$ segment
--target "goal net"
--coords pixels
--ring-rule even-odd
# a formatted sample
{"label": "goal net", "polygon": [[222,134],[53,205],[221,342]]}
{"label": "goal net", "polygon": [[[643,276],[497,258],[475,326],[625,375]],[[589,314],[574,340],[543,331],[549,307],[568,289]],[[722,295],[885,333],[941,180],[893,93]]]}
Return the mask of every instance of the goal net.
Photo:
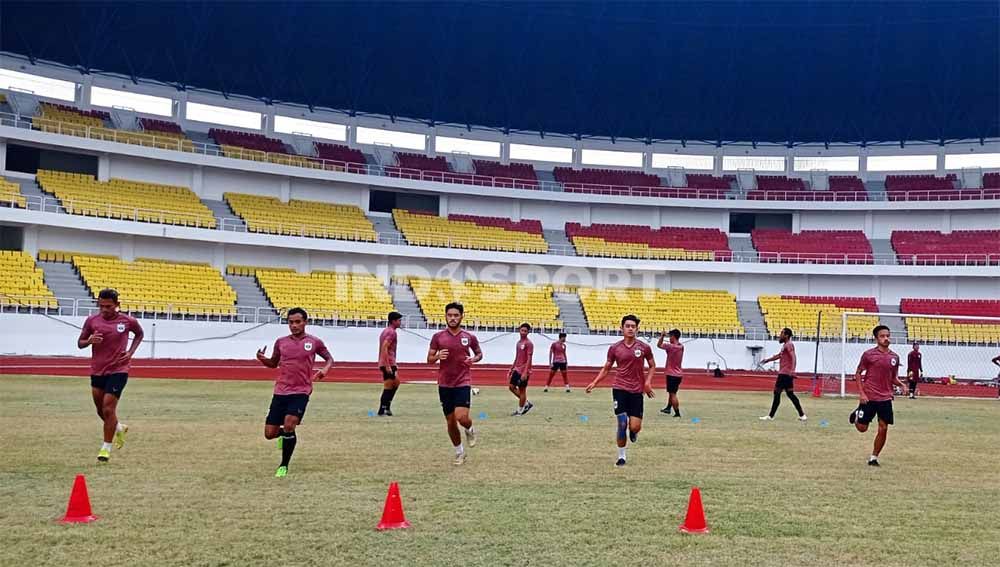
{"label": "goal net", "polygon": [[888,326],[891,334],[890,348],[900,356],[899,377],[905,382],[908,370],[907,361],[914,340],[920,344],[923,381],[949,381],[968,384],[996,383],[1000,368],[991,361],[1000,354],[1000,317],[982,317],[893,313],[866,313],[844,312],[842,316],[839,341],[826,341],[820,344],[819,386],[824,394],[843,396],[856,390],[853,386],[855,372],[862,353],[876,345],[871,331],[878,324]]}

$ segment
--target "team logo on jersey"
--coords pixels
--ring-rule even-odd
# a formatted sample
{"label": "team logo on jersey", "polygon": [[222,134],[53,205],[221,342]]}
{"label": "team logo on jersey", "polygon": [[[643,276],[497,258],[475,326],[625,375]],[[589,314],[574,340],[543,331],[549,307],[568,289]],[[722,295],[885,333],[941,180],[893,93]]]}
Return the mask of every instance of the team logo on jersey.
{"label": "team logo on jersey", "polygon": [[642,350],[640,349],[635,349],[634,352],[635,357],[638,358],[642,356]]}
{"label": "team logo on jersey", "polygon": [[891,365],[896,366],[898,365],[898,361],[896,358],[892,358],[891,361]]}
{"label": "team logo on jersey", "polygon": [[311,351],[313,348],[313,343],[309,342],[305,342],[307,343],[304,343],[304,349],[307,351]]}
{"label": "team logo on jersey", "polygon": [[522,344],[521,346],[520,344],[520,349],[523,350],[526,348],[526,345]]}
{"label": "team logo on jersey", "polygon": [[124,323],[119,323],[116,328],[118,333],[122,333],[125,331],[126,327]]}
{"label": "team logo on jersey", "polygon": [[462,345],[467,347],[469,345],[469,341],[468,337],[462,337],[460,341]]}

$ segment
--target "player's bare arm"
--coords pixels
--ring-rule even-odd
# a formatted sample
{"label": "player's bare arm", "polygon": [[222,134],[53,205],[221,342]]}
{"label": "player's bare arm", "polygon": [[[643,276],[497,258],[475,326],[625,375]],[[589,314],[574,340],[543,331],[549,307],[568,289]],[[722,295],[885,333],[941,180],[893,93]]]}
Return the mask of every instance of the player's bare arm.
{"label": "player's bare arm", "polygon": [[594,388],[602,381],[604,380],[610,371],[612,363],[607,361],[593,381],[588,385],[586,389],[586,393],[591,393]]}
{"label": "player's bare arm", "polygon": [[334,360],[332,354],[328,351],[321,354],[320,353],[320,357],[324,359],[325,363],[323,367],[316,372],[312,380],[318,381],[322,380],[329,372],[331,370]]}
{"label": "player's bare arm", "polygon": [[482,360],[483,356],[482,350],[477,347],[473,351],[474,356],[470,357],[466,359],[466,365],[470,366]]}
{"label": "player's bare arm", "polygon": [[277,368],[280,361],[280,353],[277,347],[277,342],[276,342],[272,351],[272,354],[269,358],[266,354],[266,346],[258,350],[256,356],[257,360],[264,366],[270,368]]}
{"label": "player's bare arm", "polygon": [[648,365],[648,369],[644,385],[644,392],[648,398],[655,398],[655,394],[652,385],[653,379],[655,375],[656,369],[655,359],[650,351],[646,358],[646,361]]}
{"label": "player's bare arm", "polygon": [[144,337],[144,332],[140,325],[137,322],[136,327],[133,331],[133,338],[129,349],[119,354],[116,358],[115,363],[120,364],[128,363],[130,361],[141,344]]}
{"label": "player's bare arm", "polygon": [[438,349],[430,348],[426,360],[427,363],[432,364],[437,362],[447,360],[449,353],[448,349]]}

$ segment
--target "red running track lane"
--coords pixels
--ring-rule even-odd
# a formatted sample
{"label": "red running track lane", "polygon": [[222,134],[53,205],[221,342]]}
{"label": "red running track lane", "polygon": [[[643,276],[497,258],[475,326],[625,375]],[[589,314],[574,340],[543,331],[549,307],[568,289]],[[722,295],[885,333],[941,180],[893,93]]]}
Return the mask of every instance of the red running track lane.
{"label": "red running track lane", "polygon": [[[136,359],[132,361],[131,376],[141,378],[220,380],[250,380],[273,381],[277,371],[261,366],[256,360],[194,359]],[[77,376],[84,377],[89,376],[89,358],[77,357],[52,357],[0,356],[0,374]],[[702,370],[686,370],[683,389],[726,391],[772,391],[776,373],[756,372],[735,370],[726,372],[724,378],[716,378]],[[326,381],[360,383],[381,383],[381,374],[373,362],[336,362]],[[993,387],[962,385],[920,384],[921,395],[934,396],[996,398],[999,392]],[[473,370],[473,380],[476,386],[507,386],[509,365],[476,365]],[[399,365],[399,375],[402,381],[432,381],[436,379],[435,367],[427,364],[405,363]],[[598,367],[571,367],[569,373],[571,384],[579,388],[585,386],[598,372]],[[534,372],[532,385],[539,388],[548,374],[548,367],[538,367]],[[811,393],[812,383],[810,378],[797,378],[796,391]],[[663,376],[658,372],[656,386],[658,390],[665,387]],[[848,394],[857,394],[854,381],[848,381],[847,388]],[[558,388],[562,383],[561,376],[557,375],[552,382]],[[609,387],[612,381],[610,377],[602,383],[602,387]],[[832,388],[839,393],[839,384]],[[835,393],[828,388],[825,393]]]}

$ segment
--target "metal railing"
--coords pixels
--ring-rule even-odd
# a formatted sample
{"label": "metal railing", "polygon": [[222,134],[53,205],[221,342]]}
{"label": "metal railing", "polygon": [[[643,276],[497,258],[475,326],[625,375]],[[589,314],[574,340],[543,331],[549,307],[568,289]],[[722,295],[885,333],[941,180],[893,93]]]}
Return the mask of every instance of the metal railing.
{"label": "metal railing", "polygon": [[755,200],[809,202],[862,202],[872,200],[911,201],[942,201],[1000,199],[1000,189],[964,189],[952,191],[911,191],[884,193],[825,191],[754,191],[746,196],[733,195],[726,190],[554,182],[550,181],[487,176],[475,174],[419,170],[395,166],[388,166],[332,160],[318,157],[266,152],[233,146],[224,147],[170,136],[157,136],[155,132],[146,131],[140,132],[88,126],[0,112],[0,125],[26,129],[33,129],[33,118],[39,121],[45,131],[84,138],[207,155],[313,169],[402,179],[498,188],[619,196],[711,200]]}

